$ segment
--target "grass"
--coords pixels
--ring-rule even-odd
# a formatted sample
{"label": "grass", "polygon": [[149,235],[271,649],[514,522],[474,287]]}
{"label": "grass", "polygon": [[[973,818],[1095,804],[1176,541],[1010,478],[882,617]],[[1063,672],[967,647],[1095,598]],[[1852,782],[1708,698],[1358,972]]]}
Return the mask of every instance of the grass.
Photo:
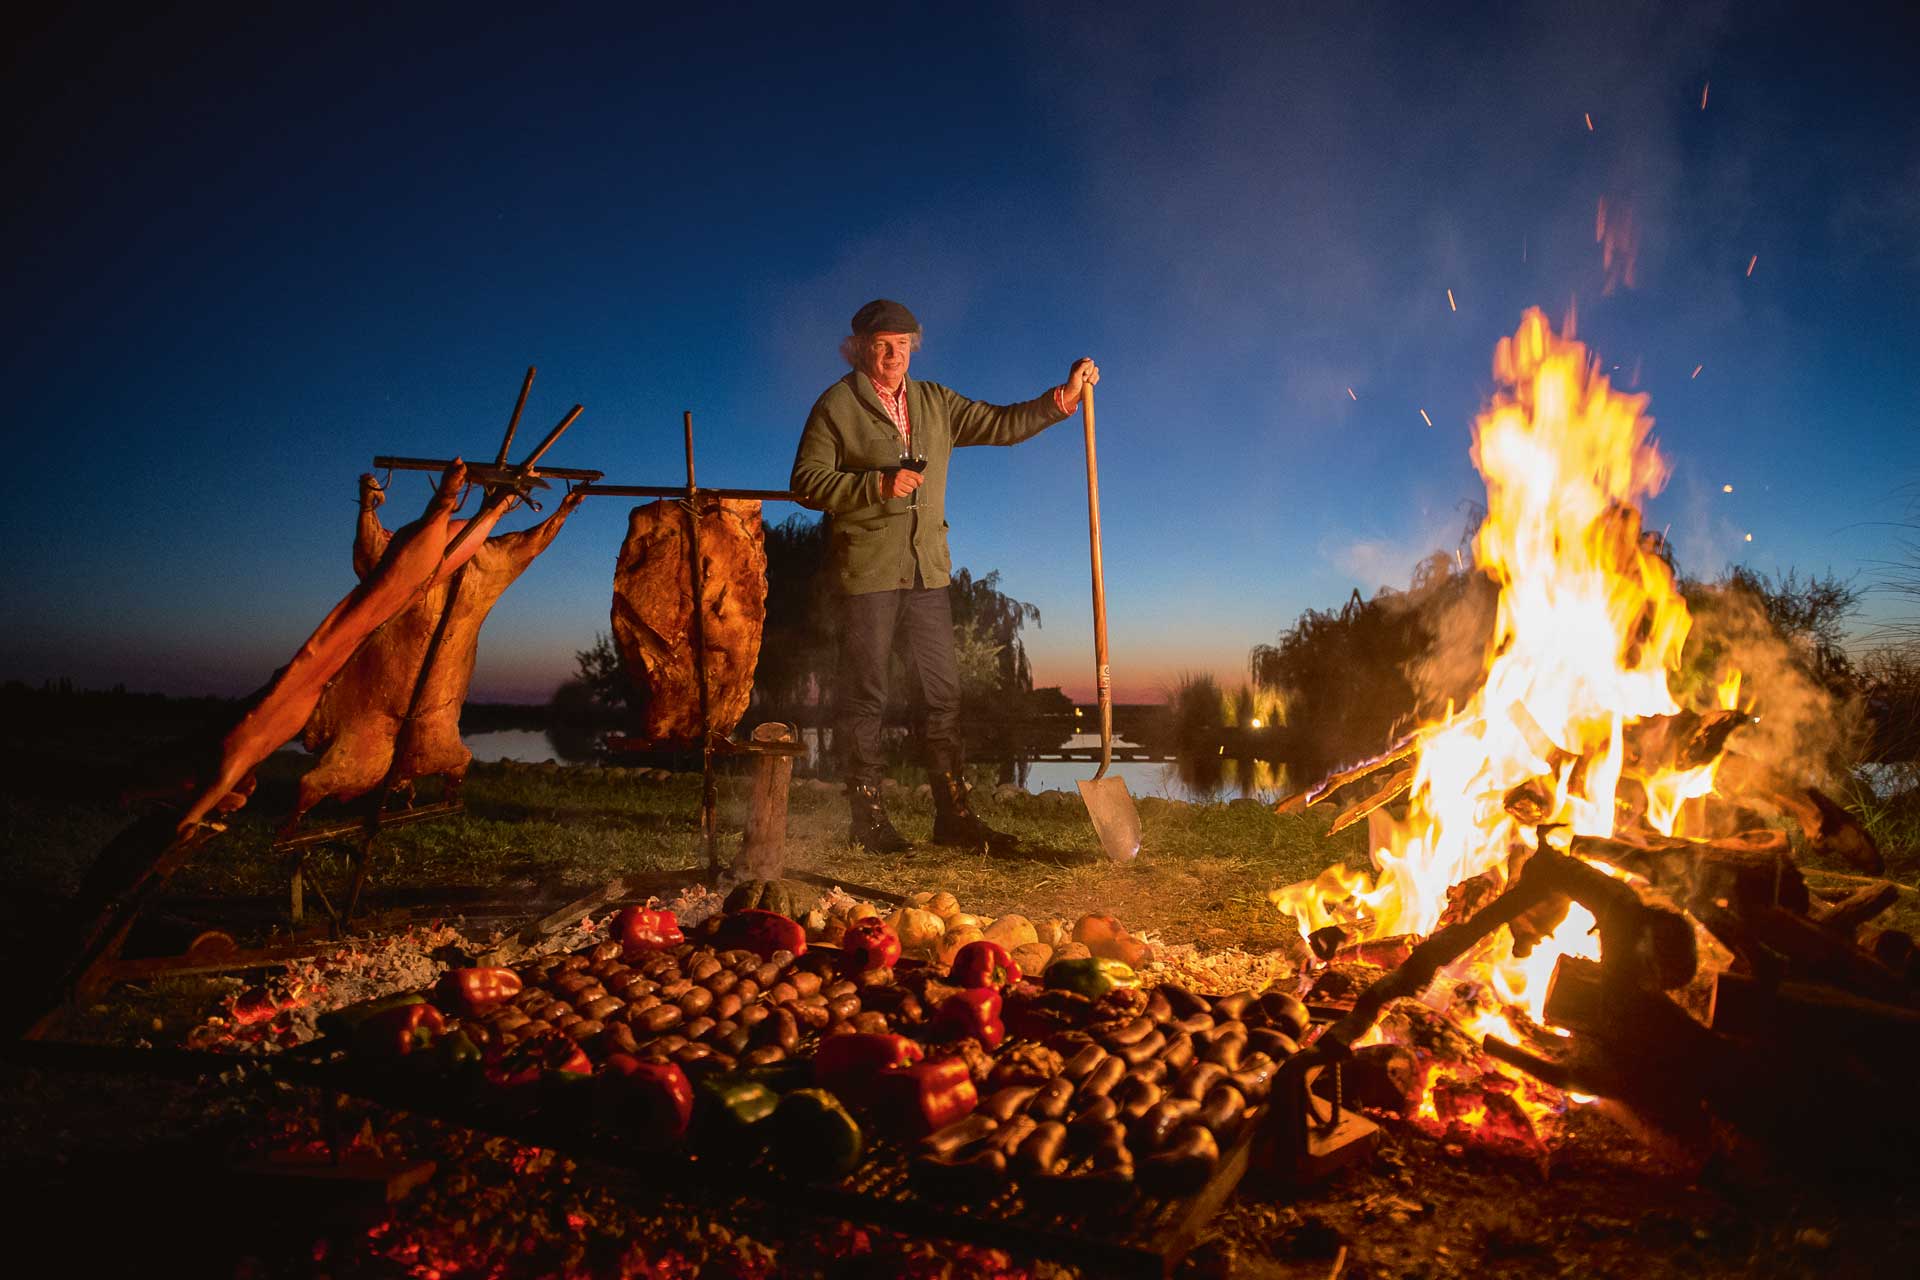
{"label": "grass", "polygon": [[[974,805],[988,823],[1021,836],[1031,856],[990,858],[931,845],[931,800],[904,787],[889,788],[888,811],[917,848],[900,856],[884,856],[845,846],[847,811],[838,787],[796,779],[789,796],[788,868],[900,893],[946,889],[974,912],[1074,916],[1092,910],[1110,910],[1135,930],[1159,930],[1167,940],[1266,947],[1278,943],[1283,921],[1265,900],[1266,890],[1315,874],[1331,861],[1364,857],[1359,831],[1325,839],[1325,815],[1280,818],[1252,800],[1196,806],[1154,798],[1139,799],[1144,850],[1134,863],[1118,867],[1105,860],[1077,791],[997,798],[983,785]],[[587,892],[618,876],[677,871],[702,865],[698,774],[676,774],[659,781],[633,770],[484,764],[469,774],[464,815],[386,831],[376,846],[373,897],[397,890],[482,890],[547,899],[569,891]],[[93,857],[126,820],[103,796],[25,791],[9,792],[1,809],[9,879],[40,898],[69,895]],[[269,855],[274,826],[286,812],[303,758],[283,755],[267,762],[254,800],[173,881],[170,893],[218,896],[285,895],[287,859]],[[719,856],[728,863],[739,847],[748,798],[745,775],[721,774]]]}

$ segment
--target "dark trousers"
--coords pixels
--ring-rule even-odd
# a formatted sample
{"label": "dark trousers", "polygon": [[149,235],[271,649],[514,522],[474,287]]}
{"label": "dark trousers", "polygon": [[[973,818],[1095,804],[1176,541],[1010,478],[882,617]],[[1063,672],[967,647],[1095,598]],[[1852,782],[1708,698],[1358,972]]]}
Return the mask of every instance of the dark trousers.
{"label": "dark trousers", "polygon": [[839,689],[839,731],[846,744],[846,780],[849,785],[877,785],[883,777],[882,730],[888,686],[889,663],[897,632],[904,631],[909,668],[916,681],[926,710],[922,738],[928,769],[937,772],[957,772],[963,762],[959,734],[960,690],[949,595],[945,588],[899,589],[844,596]]}

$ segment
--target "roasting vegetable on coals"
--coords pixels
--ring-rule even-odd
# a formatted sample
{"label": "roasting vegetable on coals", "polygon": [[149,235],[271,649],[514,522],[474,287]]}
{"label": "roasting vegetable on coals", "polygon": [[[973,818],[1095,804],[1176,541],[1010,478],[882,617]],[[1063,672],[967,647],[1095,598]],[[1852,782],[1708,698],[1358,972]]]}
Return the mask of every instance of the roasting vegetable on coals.
{"label": "roasting vegetable on coals", "polygon": [[752,951],[764,960],[782,950],[797,958],[807,951],[805,932],[799,923],[785,916],[759,909],[749,909],[724,916],[714,935],[714,945],[720,948],[738,948]]}
{"label": "roasting vegetable on coals", "polygon": [[552,1072],[584,1081],[592,1072],[592,1062],[578,1043],[558,1031],[545,1032],[515,1044],[497,1061],[484,1067],[484,1074],[489,1083],[502,1088],[516,1089],[537,1083]]}
{"label": "roasting vegetable on coals", "polygon": [[773,1118],[775,1153],[784,1171],[800,1177],[840,1177],[852,1171],[859,1163],[864,1150],[864,1139],[858,1124],[831,1091],[810,1088],[797,1090],[782,1097]]}
{"label": "roasting vegetable on coals", "polygon": [[470,1016],[478,1016],[491,1011],[519,994],[524,987],[520,976],[511,969],[496,967],[450,968],[442,978],[437,990],[438,996],[448,1007]]}
{"label": "roasting vegetable on coals", "polygon": [[953,984],[965,988],[984,988],[1003,989],[1021,980],[1021,971],[1005,946],[996,941],[983,939],[966,944],[957,952],[948,978]]}
{"label": "roasting vegetable on coals", "polygon": [[1049,988],[1064,990],[1096,999],[1118,987],[1133,987],[1138,985],[1138,977],[1130,966],[1116,961],[1092,957],[1084,959],[1057,960],[1048,966],[1043,976],[1043,984]]}
{"label": "roasting vegetable on coals", "polygon": [[372,1014],[358,1023],[353,1032],[356,1051],[371,1057],[400,1057],[431,1044],[435,1036],[446,1030],[445,1018],[435,1006],[420,1002],[388,1008]]}
{"label": "roasting vegetable on coals", "polygon": [[899,1035],[855,1032],[828,1037],[821,1041],[813,1060],[814,1081],[821,1087],[851,1097],[860,1097],[882,1071],[919,1062],[925,1054],[919,1043]]}
{"label": "roasting vegetable on coals", "polygon": [[1002,998],[999,992],[989,987],[981,987],[961,991],[948,997],[940,1006],[931,1024],[930,1031],[937,1039],[952,1040],[973,1037],[989,1050],[997,1048],[1006,1038],[1006,1029],[1001,1018]]}
{"label": "roasting vegetable on coals", "polygon": [[848,925],[840,944],[843,950],[842,971],[851,974],[892,966],[901,958],[902,946],[899,937],[878,917],[868,917]]}
{"label": "roasting vegetable on coals", "polygon": [[735,887],[725,899],[723,909],[729,913],[752,909],[760,909],[788,916],[797,915],[802,904],[801,897],[790,882],[780,879],[770,880],[749,880]]}
{"label": "roasting vegetable on coals", "polygon": [[617,913],[612,923],[612,936],[628,953],[659,950],[679,945],[685,940],[675,914],[669,910],[629,906]]}
{"label": "roasting vegetable on coals", "polygon": [[978,1105],[979,1095],[966,1061],[959,1058],[943,1058],[889,1068],[875,1077],[870,1095],[875,1111],[900,1130],[914,1134],[925,1134],[941,1128],[970,1114]]}
{"label": "roasting vegetable on coals", "polygon": [[625,1053],[609,1054],[596,1081],[595,1112],[602,1122],[617,1127],[621,1140],[648,1151],[665,1150],[680,1141],[690,1129],[694,1104],[693,1088],[681,1067],[673,1063],[643,1061]]}
{"label": "roasting vegetable on coals", "polygon": [[359,1025],[373,1016],[399,1007],[424,1004],[424,996],[415,992],[381,996],[329,1011],[317,1019],[317,1027],[324,1034],[331,1036],[351,1036]]}
{"label": "roasting vegetable on coals", "polygon": [[727,1147],[754,1146],[764,1142],[766,1130],[756,1128],[774,1114],[780,1102],[780,1094],[762,1081],[746,1074],[713,1073],[702,1077],[696,1083],[702,1139]]}

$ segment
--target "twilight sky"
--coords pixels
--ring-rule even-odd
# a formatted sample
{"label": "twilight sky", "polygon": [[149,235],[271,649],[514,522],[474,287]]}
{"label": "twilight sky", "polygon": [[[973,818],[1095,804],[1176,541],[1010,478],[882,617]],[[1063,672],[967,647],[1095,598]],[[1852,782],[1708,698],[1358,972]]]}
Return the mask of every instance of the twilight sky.
{"label": "twilight sky", "polygon": [[[1184,669],[1240,682],[1248,651],[1310,608],[1404,582],[1422,553],[1455,544],[1480,484],[1467,459],[1470,421],[1491,389],[1490,354],[1529,304],[1565,316],[1649,406],[1675,474],[1648,519],[1670,529],[1683,569],[1873,573],[1899,549],[1920,461],[1920,114],[1910,79],[1915,23],[1898,6],[1608,5],[1220,5],[726,6],[707,16],[571,5],[495,18],[425,4],[377,17],[358,6],[126,19],[79,13],[20,40],[9,55],[5,382],[15,423],[0,586],[0,678],[237,694],[261,684],[348,588],[356,479],[376,453],[492,457],[526,365],[540,367],[520,439],[534,441],[577,400],[586,413],[546,461],[644,485],[683,480],[680,410],[693,410],[704,483],[783,489],[806,408],[843,369],[834,350],[852,311],[877,294],[908,301],[928,331],[913,373],[996,403],[1038,395],[1084,353],[1100,359],[1101,485],[1116,697],[1152,701]],[[949,499],[954,558],[1043,610],[1029,643],[1037,682],[1092,696],[1083,456],[1077,420],[1018,448],[958,454]],[[594,498],[497,607],[483,638],[475,698],[542,701],[603,629],[628,502]],[[393,526],[419,514],[427,480],[400,475],[384,514]],[[1618,238],[1612,291],[1594,225],[1601,200]]]}

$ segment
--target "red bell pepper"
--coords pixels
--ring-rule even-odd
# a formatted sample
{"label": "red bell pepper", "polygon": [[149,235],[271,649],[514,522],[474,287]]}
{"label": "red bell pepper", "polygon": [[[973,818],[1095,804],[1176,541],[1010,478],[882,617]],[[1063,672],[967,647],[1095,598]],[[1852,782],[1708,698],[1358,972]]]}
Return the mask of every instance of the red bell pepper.
{"label": "red bell pepper", "polygon": [[440,980],[438,995],[443,1001],[464,1014],[477,1016],[493,1010],[521,992],[523,983],[519,975],[510,969],[497,967],[450,968]]}
{"label": "red bell pepper", "polygon": [[714,937],[714,945],[719,949],[739,948],[753,951],[764,960],[782,949],[797,957],[805,953],[807,946],[804,928],[789,917],[761,909],[749,909],[728,914],[722,921]]}
{"label": "red bell pepper", "polygon": [[1017,963],[1003,945],[992,940],[980,939],[962,946],[952,962],[949,979],[952,984],[965,988],[984,988],[1003,989],[1020,981],[1022,975]]}
{"label": "red bell pepper", "polygon": [[846,1097],[858,1098],[880,1072],[893,1067],[912,1064],[923,1059],[924,1052],[918,1043],[901,1035],[873,1033],[848,1033],[823,1039],[815,1054],[813,1068],[815,1081],[821,1087]]}
{"label": "red bell pepper", "polygon": [[551,1071],[584,1077],[592,1073],[592,1063],[583,1049],[574,1041],[559,1031],[541,1034],[516,1045],[497,1062],[486,1066],[484,1073],[489,1082],[498,1086],[511,1088],[534,1084]]}
{"label": "red bell pepper", "polygon": [[843,951],[842,970],[848,973],[857,973],[876,968],[893,966],[900,958],[902,950],[900,939],[879,917],[865,917],[847,928],[841,943]]}
{"label": "red bell pepper", "polygon": [[363,1052],[380,1057],[399,1057],[430,1044],[434,1036],[445,1030],[445,1019],[438,1009],[429,1004],[417,1003],[388,1009],[363,1020],[355,1030],[356,1047]]}
{"label": "red bell pepper", "polygon": [[1006,1030],[1001,1018],[1002,998],[998,991],[986,986],[962,991],[948,997],[939,1007],[932,1025],[933,1034],[940,1040],[955,1040],[967,1037],[975,1038],[988,1050],[996,1049],[1006,1038]]}
{"label": "red bell pepper", "polygon": [[621,1139],[646,1150],[665,1150],[683,1139],[691,1124],[694,1102],[693,1088],[681,1067],[675,1063],[643,1061],[621,1052],[607,1056],[602,1074],[596,1079],[596,1109],[602,1118],[619,1125]]}
{"label": "red bell pepper", "polygon": [[876,1076],[871,1093],[875,1108],[895,1126],[915,1136],[933,1132],[968,1115],[978,1106],[979,1095],[966,1062],[962,1058],[950,1057],[889,1068]]}
{"label": "red bell pepper", "polygon": [[628,952],[659,950],[679,945],[685,940],[675,914],[670,910],[628,906],[617,913],[612,923],[612,935]]}

